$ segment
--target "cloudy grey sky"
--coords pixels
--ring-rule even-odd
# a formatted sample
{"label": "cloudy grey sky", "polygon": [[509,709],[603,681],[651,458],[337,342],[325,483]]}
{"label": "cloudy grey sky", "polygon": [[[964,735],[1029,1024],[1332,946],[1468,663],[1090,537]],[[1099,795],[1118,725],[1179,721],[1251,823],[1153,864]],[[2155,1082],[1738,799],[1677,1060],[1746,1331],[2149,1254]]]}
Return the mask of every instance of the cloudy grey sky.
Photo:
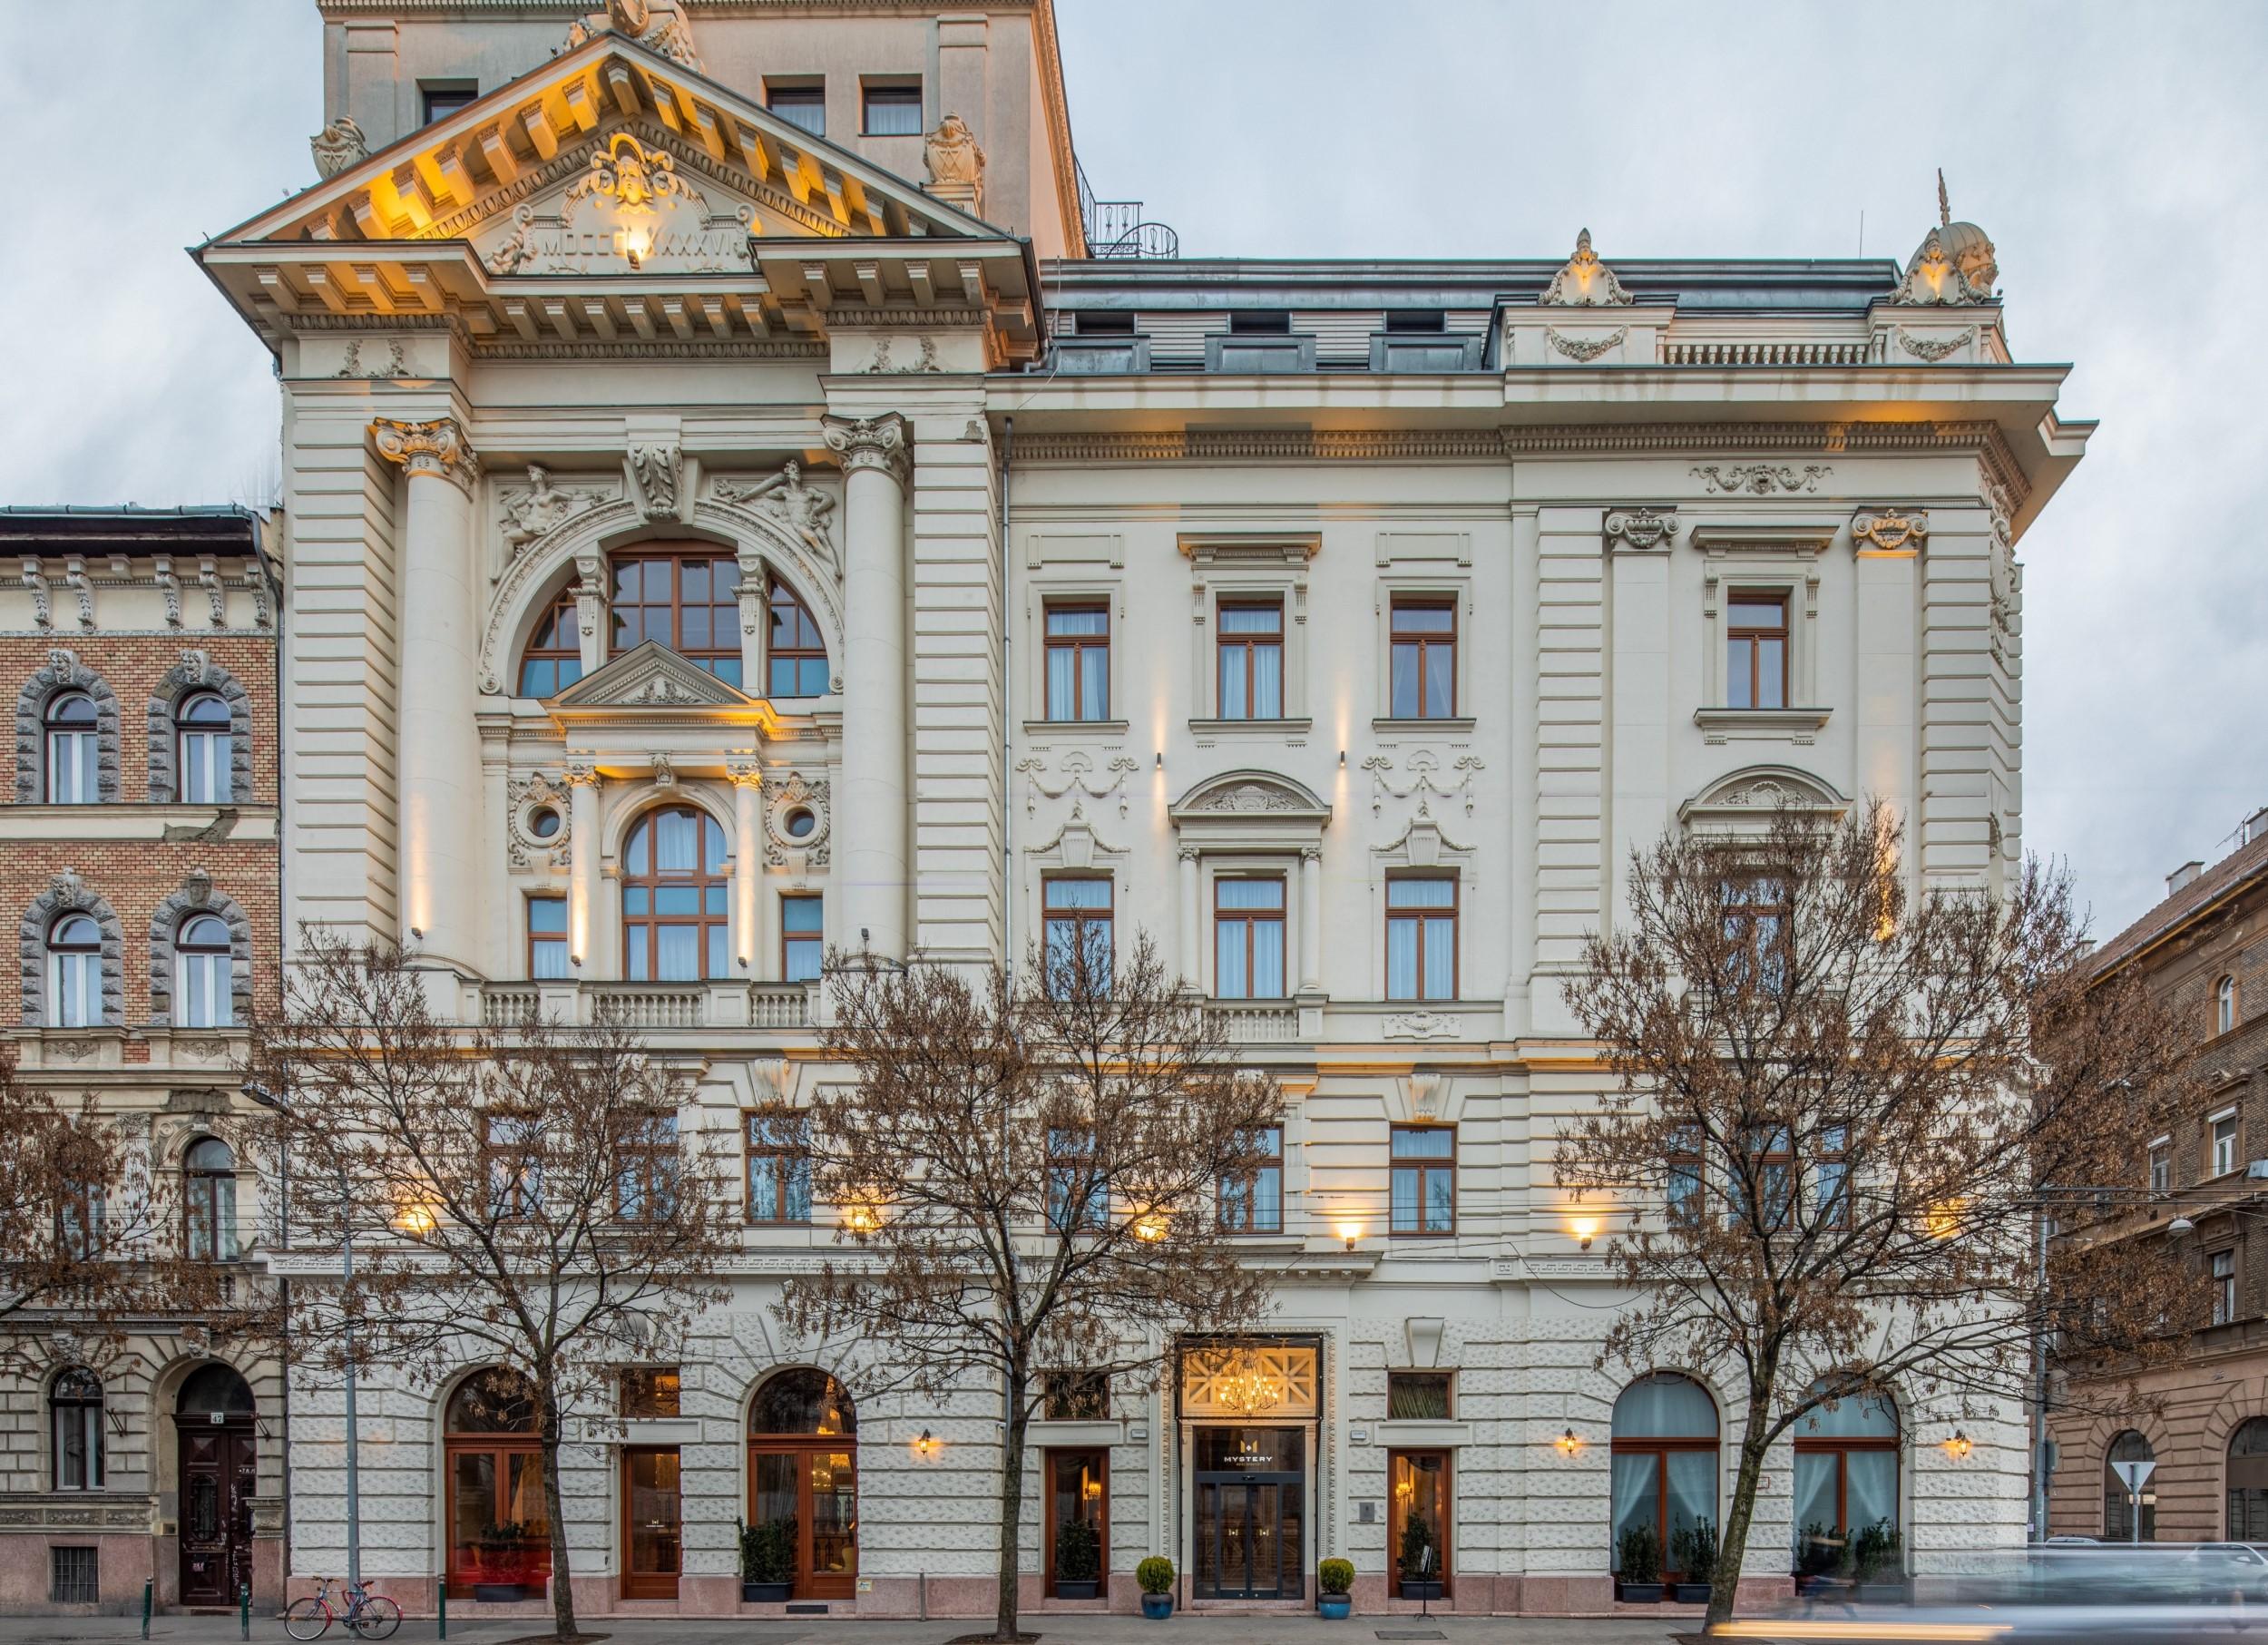
{"label": "cloudy grey sky", "polygon": [[[1865,250],[1903,259],[1934,218],[1933,168],[1945,166],[1957,214],[1983,225],[1998,245],[2011,344],[2021,358],[2076,362],[2062,409],[2104,424],[2077,473],[2025,540],[2027,837],[2030,847],[2068,860],[2106,933],[2147,907],[2177,862],[2219,855],[2243,815],[2267,802],[2268,468],[2245,407],[2268,378],[2268,333],[2254,299],[2268,261],[2268,7],[2244,0],[1912,8],[1618,0],[1612,6],[1285,0],[1059,0],[1075,138],[1100,193],[1144,199],[1193,256],[1560,256],[1586,224],[1605,256],[1841,256]],[[17,167],[0,246],[0,297],[14,318],[0,373],[0,502],[197,502],[257,495],[275,468],[276,404],[267,359],[181,251],[314,177],[305,139],[319,123],[318,29],[311,0],[0,0],[0,130]]]}

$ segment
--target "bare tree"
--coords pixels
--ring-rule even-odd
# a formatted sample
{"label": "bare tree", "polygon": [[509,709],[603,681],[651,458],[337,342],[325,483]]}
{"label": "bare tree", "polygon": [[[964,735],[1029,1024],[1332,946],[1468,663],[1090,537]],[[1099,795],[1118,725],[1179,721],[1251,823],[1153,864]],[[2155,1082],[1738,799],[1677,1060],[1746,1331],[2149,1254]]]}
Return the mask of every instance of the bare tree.
{"label": "bare tree", "polygon": [[419,970],[398,951],[357,948],[316,934],[286,975],[282,1021],[256,1033],[257,1063],[274,1107],[264,1131],[273,1170],[288,1180],[290,1234],[326,1247],[353,1238],[353,1271],[318,1308],[295,1311],[285,1341],[294,1359],[339,1370],[349,1356],[435,1378],[460,1366],[468,1344],[501,1366],[480,1386],[493,1404],[526,1395],[539,1440],[557,1638],[578,1637],[558,1464],[570,1415],[610,1415],[625,1368],[673,1358],[693,1317],[723,1295],[714,1278],[736,1241],[736,1209],[699,1138],[679,1135],[678,1079],[619,1023],[572,1028],[533,1017],[495,1032],[440,1021],[429,1010]]}
{"label": "bare tree", "polygon": [[[1607,1254],[1642,1300],[1618,1319],[1599,1356],[1642,1368],[1669,1361],[1725,1373],[1744,1403],[1739,1455],[1709,1607],[1712,1622],[1730,1616],[1767,1448],[1810,1411],[1907,1386],[1956,1399],[2021,1405],[2045,1330],[2072,1344],[2147,1357],[2178,1341],[2165,1333],[2201,1296],[2198,1279],[2156,1248],[2090,1239],[2121,1213],[2067,1190],[2123,1180],[2134,1137],[2156,1134],[2180,1105],[2184,1029],[2134,984],[2090,984],[2086,942],[2065,882],[2029,863],[2000,891],[1934,887],[1910,898],[1893,815],[1878,802],[1839,822],[1783,808],[1764,838],[1736,843],[1673,833],[1631,859],[1627,924],[1590,943],[1569,998],[1619,1087],[1559,1135],[1557,1181],[1634,1212]],[[2043,1206],[2061,1219],[2053,1272],[2042,1265]]]}
{"label": "bare tree", "polygon": [[1267,1305],[1267,1277],[1242,1262],[1216,1198],[1257,1163],[1260,1131],[1278,1122],[1280,1098],[1272,1080],[1238,1067],[1199,1000],[1168,976],[1146,935],[1119,963],[1099,939],[1056,943],[1017,986],[997,969],[980,980],[941,968],[838,970],[826,1049],[855,1067],[856,1082],[820,1090],[807,1115],[815,1194],[845,1210],[842,1235],[858,1253],[788,1281],[779,1312],[792,1329],[855,1332],[894,1352],[871,1381],[941,1395],[982,1377],[1003,1390],[1004,1446],[999,1513],[997,1640],[1018,1639],[1018,1545],[1026,1430],[1044,1397],[1044,1372],[1061,1367],[1132,1386],[1155,1386],[1182,1334],[1234,1331],[1259,1319]]}

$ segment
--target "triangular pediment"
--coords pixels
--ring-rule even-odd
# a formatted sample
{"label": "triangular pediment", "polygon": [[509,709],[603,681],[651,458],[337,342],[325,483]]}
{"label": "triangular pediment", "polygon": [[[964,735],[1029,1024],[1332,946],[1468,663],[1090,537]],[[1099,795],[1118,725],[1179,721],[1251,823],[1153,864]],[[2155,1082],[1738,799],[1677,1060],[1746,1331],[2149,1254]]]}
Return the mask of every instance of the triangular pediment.
{"label": "triangular pediment", "polygon": [[657,642],[649,640],[564,690],[549,701],[553,710],[569,713],[631,709],[644,715],[660,711],[712,712],[719,710],[762,710],[766,705]]}

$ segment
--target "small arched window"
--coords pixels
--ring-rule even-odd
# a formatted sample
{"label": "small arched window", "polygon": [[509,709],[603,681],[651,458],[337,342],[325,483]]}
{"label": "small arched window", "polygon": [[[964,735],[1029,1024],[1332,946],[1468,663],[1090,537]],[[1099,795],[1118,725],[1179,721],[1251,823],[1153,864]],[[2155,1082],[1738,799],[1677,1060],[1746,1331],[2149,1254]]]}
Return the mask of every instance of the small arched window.
{"label": "small arched window", "polygon": [[856,1434],[855,1405],[837,1378],[821,1370],[797,1368],[777,1373],[759,1387],[751,1408],[750,1432],[756,1435],[840,1436]]}
{"label": "small arched window", "polygon": [[2254,1416],[2244,1421],[2233,1433],[2228,1443],[2225,1480],[2226,1514],[2225,1540],[2233,1542],[2268,1542],[2268,1418]]}
{"label": "small arched window", "polygon": [[572,588],[562,592],[534,627],[523,651],[519,672],[517,696],[547,699],[580,681],[582,673],[576,602]]}
{"label": "small arched window", "polygon": [[49,1396],[53,1455],[52,1487],[59,1491],[101,1490],[104,1483],[103,1429],[103,1390],[99,1377],[84,1367],[70,1367],[56,1375]]}
{"label": "small arched window", "polygon": [[99,722],[97,706],[90,694],[76,690],[59,693],[49,701],[44,718],[47,804],[95,804],[100,798]]}
{"label": "small arched window", "polygon": [[180,800],[186,804],[227,804],[232,799],[232,728],[230,706],[219,694],[208,691],[191,694],[181,702],[175,715]]}
{"label": "small arched window", "polygon": [[176,938],[176,1022],[181,1026],[205,1028],[230,1026],[233,1020],[230,934],[225,922],[211,913],[193,914],[181,924]]}
{"label": "small arched window", "polygon": [[741,685],[737,562],[706,543],[684,545],[682,549],[615,555],[611,563],[612,579],[611,655],[621,655],[648,641],[658,642],[737,688]]}
{"label": "small arched window", "polygon": [[208,1136],[191,1146],[183,1159],[185,1241],[188,1258],[198,1261],[226,1261],[237,1258],[236,1176],[232,1153],[224,1142]]}
{"label": "small arched window", "polygon": [[769,622],[767,654],[768,696],[778,698],[825,696],[830,686],[824,639],[804,603],[787,585],[775,581],[769,593]]}
{"label": "small arched window", "polygon": [[[2130,1500],[2126,1483],[2115,1467],[2121,1463],[2155,1461],[2154,1451],[2147,1439],[2137,1431],[2128,1430],[2116,1434],[2107,1449],[2104,1474],[2104,1540],[2121,1542],[2136,1541],[2135,1503]],[[2154,1483],[2146,1481],[2139,1493],[2140,1522],[2138,1541],[2156,1541],[2156,1491]]]}
{"label": "small arched window", "polygon": [[2238,986],[2234,975],[2223,975],[2215,985],[2214,1010],[2214,1033],[2224,1034],[2233,1032],[2237,1025],[2238,1009]]}
{"label": "small arched window", "polygon": [[685,982],[728,977],[728,889],[724,832],[715,820],[690,807],[660,808],[640,818],[629,834],[622,857],[622,908],[625,979],[632,981]]}
{"label": "small arched window", "polygon": [[47,1026],[71,1028],[98,1026],[103,1022],[102,932],[96,921],[85,913],[66,913],[50,927],[47,942]]}

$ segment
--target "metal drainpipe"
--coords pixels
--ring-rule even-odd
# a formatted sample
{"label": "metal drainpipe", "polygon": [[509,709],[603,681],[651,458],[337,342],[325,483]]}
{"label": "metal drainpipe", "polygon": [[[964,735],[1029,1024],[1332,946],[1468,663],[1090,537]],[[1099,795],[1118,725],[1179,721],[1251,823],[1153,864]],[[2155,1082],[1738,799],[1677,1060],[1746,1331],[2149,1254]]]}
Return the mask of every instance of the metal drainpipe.
{"label": "metal drainpipe", "polygon": [[[1013,808],[1011,796],[1012,702],[1012,619],[1009,589],[1013,415],[1003,417],[1000,516],[1002,637],[1002,690],[1001,723],[1002,849],[1002,967],[1012,986],[1015,955],[1012,919],[1014,872],[1012,838]],[[1003,1365],[1002,1386],[1003,1492],[1009,1469],[1022,1470],[1022,1454],[1010,1454],[1010,1437],[1013,1428],[1012,1393],[1007,1367]],[[1019,1548],[1014,1564],[1020,1573],[1021,1512],[1014,1537]],[[1005,1154],[1008,1116],[1003,1109],[1002,1141]]]}

